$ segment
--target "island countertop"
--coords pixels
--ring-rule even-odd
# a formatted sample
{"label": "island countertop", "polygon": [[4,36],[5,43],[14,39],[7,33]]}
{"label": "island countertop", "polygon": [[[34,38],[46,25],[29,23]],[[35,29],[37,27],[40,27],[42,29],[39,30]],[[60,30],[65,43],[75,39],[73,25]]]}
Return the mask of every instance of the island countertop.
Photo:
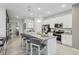
{"label": "island countertop", "polygon": [[[34,43],[34,44],[45,44],[46,45],[46,48],[43,50],[43,49],[41,51],[45,51],[46,53],[44,53],[45,55],[53,55],[53,54],[56,54],[56,49],[58,48],[56,46],[58,46],[56,45],[58,43],[56,42],[56,36],[42,37],[41,35],[38,35],[37,33],[34,32],[29,32],[29,33],[22,33],[22,35],[24,35],[24,37],[28,37],[28,39],[30,39],[32,43]],[[32,41],[32,39],[34,40],[33,37],[37,38],[35,40],[37,39],[37,40],[41,40],[37,43],[35,41]],[[32,38],[32,39],[31,39]]]}
{"label": "island countertop", "polygon": [[37,38],[41,40],[46,40],[50,38],[57,38],[55,36],[49,37],[48,36],[44,37],[40,35],[36,34],[38,33],[32,32],[28,32],[30,33],[25,33],[26,35],[30,35]]}

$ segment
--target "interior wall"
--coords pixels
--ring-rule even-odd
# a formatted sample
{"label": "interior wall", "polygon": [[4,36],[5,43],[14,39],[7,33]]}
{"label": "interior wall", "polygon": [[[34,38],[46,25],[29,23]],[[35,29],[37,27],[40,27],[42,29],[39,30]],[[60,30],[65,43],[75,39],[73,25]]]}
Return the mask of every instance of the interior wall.
{"label": "interior wall", "polygon": [[16,22],[11,22],[11,26],[12,32],[10,33],[15,34],[16,32]]}
{"label": "interior wall", "polygon": [[0,8],[0,36],[5,37],[6,37],[6,9],[2,8]]}
{"label": "interior wall", "polygon": [[24,20],[22,19],[17,19],[13,20],[10,20],[11,24],[12,33],[15,33],[16,31],[16,27],[17,27],[16,23],[18,23],[19,31],[19,33],[23,33],[23,24]]}
{"label": "interior wall", "polygon": [[79,49],[79,4],[75,5],[74,5],[72,10],[73,14],[72,13],[73,18],[72,16],[73,24],[72,34],[73,36],[72,39],[73,37],[72,43],[73,47]]}
{"label": "interior wall", "polygon": [[35,23],[34,21],[35,29],[36,34],[37,32],[41,32],[42,30],[42,26],[43,22],[42,24],[43,20],[42,18],[35,18]]}
{"label": "interior wall", "polygon": [[22,33],[23,33],[23,24],[24,20],[22,18],[19,22],[19,32]]}

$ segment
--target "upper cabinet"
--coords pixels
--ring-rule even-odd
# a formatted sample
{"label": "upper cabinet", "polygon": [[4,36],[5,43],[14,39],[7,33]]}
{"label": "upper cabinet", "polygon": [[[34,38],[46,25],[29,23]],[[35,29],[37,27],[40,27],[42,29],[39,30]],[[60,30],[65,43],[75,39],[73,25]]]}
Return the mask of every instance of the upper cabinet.
{"label": "upper cabinet", "polygon": [[67,14],[69,15],[66,15],[62,17],[63,23],[63,28],[72,28],[72,14]]}
{"label": "upper cabinet", "polygon": [[63,28],[72,28],[72,13],[67,13],[69,14],[60,15],[56,17],[52,17],[47,19],[43,21],[43,24],[50,24],[51,28],[54,28],[54,25],[58,23],[58,24],[61,23],[63,24]]}

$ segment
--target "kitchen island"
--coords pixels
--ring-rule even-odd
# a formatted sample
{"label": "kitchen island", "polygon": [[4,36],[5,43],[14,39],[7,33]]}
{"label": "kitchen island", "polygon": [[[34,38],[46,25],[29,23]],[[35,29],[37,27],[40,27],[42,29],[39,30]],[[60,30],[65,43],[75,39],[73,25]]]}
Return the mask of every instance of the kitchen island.
{"label": "kitchen island", "polygon": [[[38,47],[41,48],[37,50],[40,51],[38,55],[44,54],[45,55],[52,55],[56,54],[56,43],[57,45],[56,41],[56,37],[54,36],[45,36],[45,37],[37,34],[34,32],[30,32],[32,33],[23,33],[21,34],[23,38],[24,36],[26,39],[26,43],[29,39],[30,40],[30,44],[33,43],[34,45],[38,45]],[[30,50],[33,50],[32,49],[32,45],[30,48]],[[32,53],[32,51],[31,51],[31,55]],[[41,47],[42,45],[42,49]]]}

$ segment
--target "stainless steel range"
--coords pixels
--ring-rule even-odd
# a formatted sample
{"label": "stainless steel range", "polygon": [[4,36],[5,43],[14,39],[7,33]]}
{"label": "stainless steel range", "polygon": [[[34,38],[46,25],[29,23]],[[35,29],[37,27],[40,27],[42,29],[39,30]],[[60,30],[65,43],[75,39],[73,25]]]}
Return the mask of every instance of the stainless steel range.
{"label": "stainless steel range", "polygon": [[57,36],[57,41],[60,41],[61,43],[61,34],[65,32],[64,31],[63,29],[62,31],[63,25],[62,23],[58,24],[55,24],[54,27],[55,28],[53,32],[53,35],[56,36]]}

